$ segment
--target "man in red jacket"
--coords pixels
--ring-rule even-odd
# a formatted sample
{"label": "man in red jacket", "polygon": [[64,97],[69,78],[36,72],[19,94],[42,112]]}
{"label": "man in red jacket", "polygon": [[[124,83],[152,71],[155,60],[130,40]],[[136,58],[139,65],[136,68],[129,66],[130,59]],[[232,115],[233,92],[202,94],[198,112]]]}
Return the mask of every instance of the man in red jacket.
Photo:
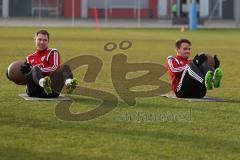
{"label": "man in red jacket", "polygon": [[45,98],[58,97],[64,85],[65,85],[69,93],[73,91],[77,84],[77,80],[73,78],[72,72],[68,66],[62,66],[60,69],[60,56],[58,50],[53,48],[53,49],[48,47],[50,35],[49,35],[48,31],[44,30],[38,30],[35,35],[35,39],[36,51],[33,53],[27,56],[25,64],[21,66],[22,73],[26,75],[27,83],[27,94],[31,97],[43,97]]}
{"label": "man in red jacket", "polygon": [[177,97],[182,98],[202,98],[206,95],[207,89],[219,88],[223,73],[219,67],[220,63],[216,55],[214,57],[215,64],[214,68],[207,63],[207,57],[204,53],[200,55],[196,55],[192,61],[189,58],[191,51],[191,42],[187,39],[180,39],[175,43],[176,51],[176,56],[170,56],[167,58],[166,65],[169,74],[171,78],[172,84],[172,89]]}

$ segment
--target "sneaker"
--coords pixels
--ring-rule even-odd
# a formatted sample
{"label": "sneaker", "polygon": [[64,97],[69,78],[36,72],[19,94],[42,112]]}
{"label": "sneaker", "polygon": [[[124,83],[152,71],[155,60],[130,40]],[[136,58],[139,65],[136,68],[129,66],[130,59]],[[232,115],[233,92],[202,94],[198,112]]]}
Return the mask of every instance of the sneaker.
{"label": "sneaker", "polygon": [[66,89],[68,94],[72,93],[75,88],[76,88],[78,84],[78,80],[74,78],[70,80],[72,81],[71,82],[67,84],[69,85],[66,85]]}
{"label": "sneaker", "polygon": [[208,90],[214,89],[213,88],[213,75],[214,75],[212,71],[208,71],[205,76],[205,85],[207,89]]}
{"label": "sneaker", "polygon": [[223,75],[223,71],[219,68],[218,68],[214,71],[213,82],[215,88],[219,88],[220,86],[221,80]]}
{"label": "sneaker", "polygon": [[43,86],[43,88],[46,94],[48,95],[52,93],[51,82],[50,78],[51,77],[48,76],[44,77]]}

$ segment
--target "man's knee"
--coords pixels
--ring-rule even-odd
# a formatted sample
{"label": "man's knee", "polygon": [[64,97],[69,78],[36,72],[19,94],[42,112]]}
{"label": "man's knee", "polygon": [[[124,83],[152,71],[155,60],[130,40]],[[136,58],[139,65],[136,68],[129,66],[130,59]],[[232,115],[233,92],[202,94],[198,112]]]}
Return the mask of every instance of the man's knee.
{"label": "man's knee", "polygon": [[194,79],[199,82],[202,83],[203,83],[204,77],[204,75],[198,67],[198,66],[191,62],[191,63],[188,64],[188,69],[187,67],[188,73],[192,79]]}
{"label": "man's knee", "polygon": [[71,70],[69,66],[67,65],[63,65],[60,69],[62,73],[62,76],[65,78],[63,79],[73,78],[73,75]]}

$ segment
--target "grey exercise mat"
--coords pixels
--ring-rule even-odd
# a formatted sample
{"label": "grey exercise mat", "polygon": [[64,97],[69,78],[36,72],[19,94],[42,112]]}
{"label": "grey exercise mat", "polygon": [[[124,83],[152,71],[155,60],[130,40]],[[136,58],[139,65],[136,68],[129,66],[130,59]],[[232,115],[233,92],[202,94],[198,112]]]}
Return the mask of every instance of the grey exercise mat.
{"label": "grey exercise mat", "polygon": [[62,101],[66,100],[64,101],[68,100],[72,100],[70,98],[65,96],[66,95],[60,95],[59,97],[53,98],[42,98],[34,97],[30,97],[25,93],[21,93],[23,94],[19,94],[19,96],[28,101]]}
{"label": "grey exercise mat", "polygon": [[223,102],[226,100],[219,98],[206,97],[202,98],[179,98],[174,95],[174,93],[165,93],[167,94],[163,94],[159,96],[164,97],[174,99],[184,100],[192,102]]}

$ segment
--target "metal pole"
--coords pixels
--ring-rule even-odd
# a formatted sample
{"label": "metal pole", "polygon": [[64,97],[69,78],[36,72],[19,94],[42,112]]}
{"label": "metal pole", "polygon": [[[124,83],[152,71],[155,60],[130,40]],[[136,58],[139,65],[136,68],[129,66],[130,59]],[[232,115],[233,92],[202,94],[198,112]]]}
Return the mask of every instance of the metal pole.
{"label": "metal pole", "polygon": [[42,0],[39,0],[39,20],[41,18],[41,14],[42,6]]}
{"label": "metal pole", "polygon": [[223,0],[219,0],[219,17],[221,20],[222,16],[222,12],[223,14],[222,8],[223,4]]}
{"label": "metal pole", "polygon": [[109,17],[112,17],[112,7],[113,9],[112,4],[112,0],[110,0],[109,7],[110,13]]}
{"label": "metal pole", "polygon": [[108,18],[108,0],[105,0],[105,24],[107,24]]}
{"label": "metal pole", "polygon": [[196,0],[192,0],[191,5],[190,3],[189,14],[189,27],[190,31],[195,31],[197,28],[197,7]]}
{"label": "metal pole", "polygon": [[234,0],[234,16],[235,20],[236,28],[239,28],[240,26],[240,1],[238,0]]}
{"label": "metal pole", "polygon": [[87,18],[88,16],[87,11],[88,13],[88,0],[82,0],[82,3],[81,8],[82,6],[81,11],[81,18]]}
{"label": "metal pole", "polygon": [[76,24],[75,23],[75,0],[72,0],[72,25]]}
{"label": "metal pole", "polygon": [[182,5],[180,1],[181,0],[177,0],[176,4],[177,2],[177,17],[180,17],[181,15],[181,5]]}
{"label": "metal pole", "polygon": [[[171,13],[170,14],[170,18],[173,19],[174,15],[173,17],[172,8],[173,4],[174,4],[173,0],[171,0],[170,3]],[[178,13],[178,8],[177,11]],[[178,14],[177,12],[176,15]],[[176,1],[175,3],[177,3]]]}
{"label": "metal pole", "polygon": [[[158,0],[157,12],[158,14],[157,13],[157,18],[160,18],[162,14],[161,12],[162,8],[165,8],[167,5],[163,7],[162,6],[163,5],[165,5],[165,0],[163,4],[161,4],[160,0]],[[171,4],[172,7],[172,0],[171,0],[170,4]],[[172,17],[171,16],[171,18],[172,18]]]}
{"label": "metal pole", "polygon": [[134,7],[133,5],[134,9],[133,7],[134,16],[133,14],[134,17],[132,18],[136,18],[137,16],[137,11],[138,1],[136,0],[134,0]]}
{"label": "metal pole", "polygon": [[9,16],[9,0],[3,0],[2,3],[2,15],[5,19],[6,18]]}
{"label": "metal pole", "polygon": [[138,0],[138,27],[142,26],[141,25],[141,0]]}

